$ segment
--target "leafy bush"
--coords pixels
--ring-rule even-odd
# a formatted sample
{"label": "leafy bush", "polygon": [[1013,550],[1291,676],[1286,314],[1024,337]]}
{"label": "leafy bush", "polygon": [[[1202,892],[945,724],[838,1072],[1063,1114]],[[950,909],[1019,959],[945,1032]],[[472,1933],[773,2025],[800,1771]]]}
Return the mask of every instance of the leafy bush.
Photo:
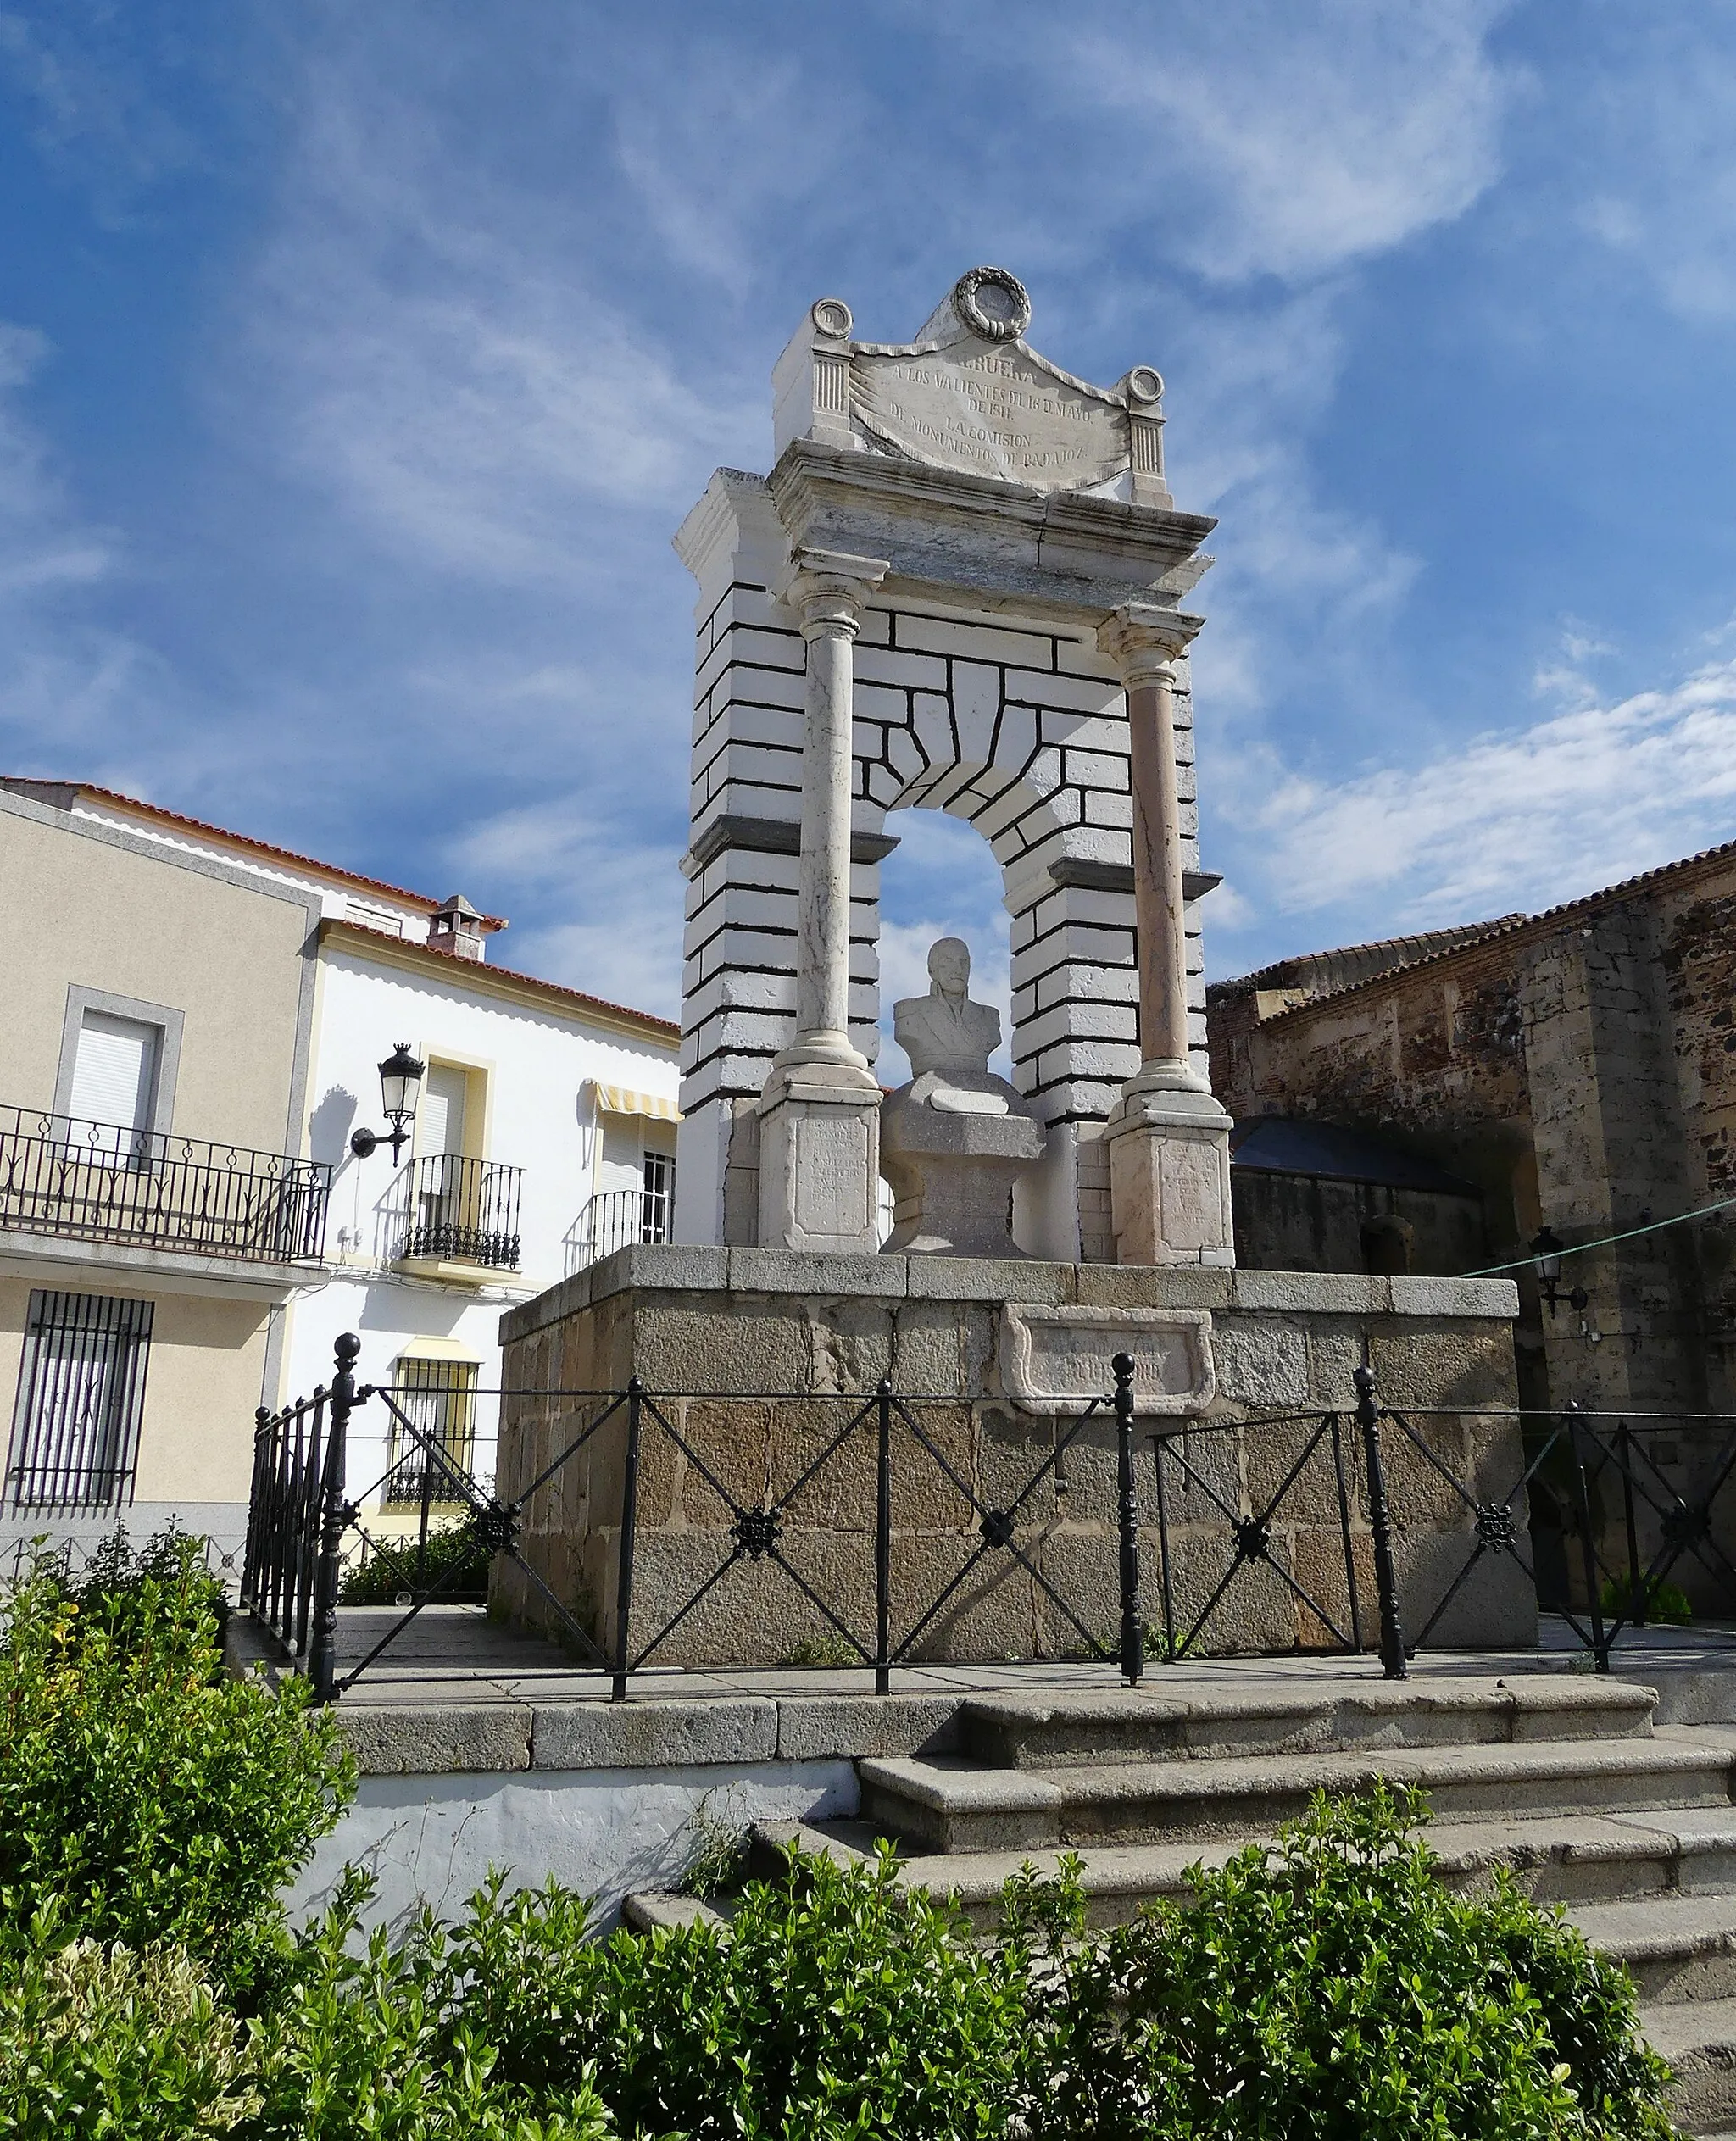
{"label": "leafy bush", "polygon": [[337,1818],[353,1785],[353,1768],[331,1716],[309,1716],[305,1684],[289,1678],[279,1688],[227,1677],[214,1587],[192,1542],[172,1534],[134,1561],[125,1548],[79,1585],[45,1557],[0,1601],[0,1924],[19,1925],[56,1897],[60,1936],[145,1948],[177,1944],[239,1994],[284,1942],[278,1893]]}
{"label": "leafy bush", "polygon": [[[1662,1581],[1644,1592],[1647,1623],[1653,1625],[1688,1625],[1693,1619],[1693,1609],[1685,1592],[1673,1583]],[[1607,1621],[1630,1615],[1633,1607],[1636,1589],[1626,1571],[1605,1581],[1600,1593],[1601,1610]]]}
{"label": "leafy bush", "polygon": [[1633,1991],[1622,1968],[1595,1957],[1572,1928],[1533,1905],[1504,1877],[1483,1896],[1457,1897],[1438,1882],[1427,1848],[1406,1833],[1421,1809],[1380,1791],[1366,1802],[1316,1803],[1310,1816],[1283,1832],[1276,1847],[1244,1850],[1218,1871],[1193,1870],[1194,1907],[1161,1906],[1061,1960],[1051,1996],[1032,2017],[1043,2033],[1043,2083],[1029,2106],[1034,2141],[1141,2141],[1330,2135],[1337,2141],[1639,2141],[1673,2133],[1661,2105],[1666,2069],[1638,2043]]}
{"label": "leafy bush", "polygon": [[180,2137],[230,2133],[262,2108],[244,2027],[221,2006],[213,1985],[183,1949],[155,1946],[138,1953],[82,1938],[56,1945],[51,1909],[29,1927],[0,1930],[0,2131],[17,2141],[69,2141],[69,2137],[106,2135],[142,2141],[180,2141]]}
{"label": "leafy bush", "polygon": [[587,1944],[581,1905],[559,1892],[478,1898],[458,1944],[470,1976],[468,2013],[481,2041],[498,2049],[496,2071],[535,2095],[574,2073],[588,2072],[621,2133],[751,2140],[759,2136],[897,2137],[899,2141],[963,2141],[1003,2133],[1020,2097],[1030,2017],[1022,1953],[1015,1947],[982,1946],[952,1909],[901,1888],[889,1855],[868,1870],[839,1868],[824,1859],[799,1859],[785,1880],[746,1887],[726,1932],[712,1922]]}
{"label": "leafy bush", "polygon": [[[279,2007],[255,2031],[264,2100],[246,2141],[609,2141],[615,2130],[587,2071],[525,2060],[510,2030],[515,2003],[552,2005],[588,1948],[587,1906],[559,1889],[502,1900],[498,1882],[473,1899],[465,1921],[452,1930],[426,1912],[397,1943],[376,1930],[359,1953],[356,1922],[369,1886],[354,1876],[323,1923],[298,1943],[298,1957]],[[507,1983],[522,1971],[529,1979],[521,1988]]]}
{"label": "leafy bush", "polygon": [[475,1526],[466,1521],[431,1528],[419,1569],[419,1540],[415,1537],[381,1544],[364,1561],[345,1571],[340,1584],[340,1602],[348,1604],[393,1604],[402,1594],[415,1595],[436,1588],[450,1572],[467,1562],[470,1565],[440,1593],[442,1601],[471,1602],[486,1596],[489,1556],[475,1550]]}

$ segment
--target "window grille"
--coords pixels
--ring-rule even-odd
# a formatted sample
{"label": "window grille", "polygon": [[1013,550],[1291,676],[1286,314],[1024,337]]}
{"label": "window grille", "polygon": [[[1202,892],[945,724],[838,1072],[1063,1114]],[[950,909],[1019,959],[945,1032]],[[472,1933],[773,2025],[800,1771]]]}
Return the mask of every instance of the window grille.
{"label": "window grille", "polygon": [[426,1496],[435,1504],[464,1499],[426,1443],[467,1474],[473,1469],[479,1366],[470,1362],[407,1357],[398,1361],[392,1395],[426,1442],[426,1445],[392,1416],[384,1502],[388,1508],[416,1505]]}
{"label": "window grille", "polygon": [[34,1290],[31,1295],[25,1349],[14,1419],[7,1485],[14,1509],[95,1508],[132,1501],[153,1312],[152,1301]]}

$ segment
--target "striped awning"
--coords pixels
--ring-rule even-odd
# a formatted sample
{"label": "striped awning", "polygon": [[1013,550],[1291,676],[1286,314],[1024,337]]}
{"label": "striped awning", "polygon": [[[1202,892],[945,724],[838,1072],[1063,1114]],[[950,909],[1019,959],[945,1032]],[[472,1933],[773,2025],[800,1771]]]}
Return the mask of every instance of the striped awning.
{"label": "striped awning", "polygon": [[642,1115],[674,1122],[682,1120],[680,1109],[674,1099],[593,1081],[592,1086],[598,1111],[626,1115]]}

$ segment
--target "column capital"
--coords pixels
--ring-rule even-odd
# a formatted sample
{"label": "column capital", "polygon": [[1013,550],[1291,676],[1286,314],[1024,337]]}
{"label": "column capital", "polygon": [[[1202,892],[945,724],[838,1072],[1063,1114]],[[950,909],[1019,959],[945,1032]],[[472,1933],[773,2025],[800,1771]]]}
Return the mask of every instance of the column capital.
{"label": "column capital", "polygon": [[789,576],[781,592],[781,598],[798,613],[804,638],[857,636],[862,611],[890,570],[887,562],[829,550],[803,548],[793,552]]}
{"label": "column capital", "polygon": [[1116,606],[1098,629],[1098,649],[1115,664],[1125,687],[1154,681],[1168,681],[1171,665],[1182,654],[1203,626],[1204,619],[1150,603],[1131,602]]}

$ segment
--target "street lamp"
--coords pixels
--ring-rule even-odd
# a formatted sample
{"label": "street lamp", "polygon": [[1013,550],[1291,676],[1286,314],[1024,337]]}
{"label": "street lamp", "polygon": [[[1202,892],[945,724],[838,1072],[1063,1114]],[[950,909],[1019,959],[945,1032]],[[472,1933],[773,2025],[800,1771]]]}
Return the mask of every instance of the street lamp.
{"label": "street lamp", "polygon": [[359,1160],[370,1157],[381,1143],[390,1143],[395,1165],[404,1144],[409,1141],[415,1115],[418,1092],[426,1068],[411,1053],[407,1043],[396,1043],[393,1053],[379,1065],[383,1113],[392,1126],[383,1136],[363,1127],[353,1132],[349,1148]]}
{"label": "street lamp", "polygon": [[[1563,1298],[1558,1291],[1565,1247],[1548,1225],[1543,1226],[1530,1244],[1541,1297],[1553,1315]],[[1576,1285],[1565,1298],[1574,1311],[1583,1313],[1589,1304],[1589,1296],[1583,1287]]]}

